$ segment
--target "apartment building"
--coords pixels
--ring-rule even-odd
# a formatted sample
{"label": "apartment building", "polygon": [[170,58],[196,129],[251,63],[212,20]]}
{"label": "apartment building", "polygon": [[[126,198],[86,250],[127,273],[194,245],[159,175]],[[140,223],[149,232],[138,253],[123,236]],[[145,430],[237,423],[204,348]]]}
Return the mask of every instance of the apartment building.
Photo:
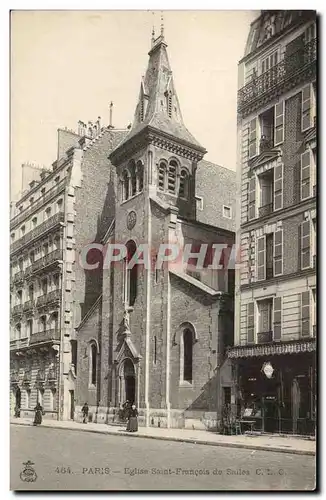
{"label": "apartment building", "polygon": [[[14,207],[10,222],[11,241],[10,252],[10,298],[10,380],[11,412],[23,416],[31,416],[36,403],[40,402],[45,412],[45,418],[64,419],[73,418],[75,402],[75,387],[77,364],[77,350],[75,325],[98,297],[98,277],[95,273],[89,280],[75,258],[77,248],[101,237],[103,221],[101,214],[106,199],[110,199],[108,192],[107,154],[119,142],[126,132],[117,130],[111,126],[102,128],[99,119],[94,123],[78,123],[78,133],[65,129],[58,129],[58,149],[57,158],[48,170],[42,172],[39,179],[31,182]],[[88,280],[87,295],[84,289]]]}
{"label": "apartment building", "polygon": [[316,104],[317,96],[316,73],[316,52],[317,42],[316,13],[312,11],[262,11],[260,16],[251,25],[244,56],[239,65],[238,116],[238,162],[237,169],[239,190],[237,216],[237,240],[241,256],[236,282],[235,317],[235,346],[229,350],[229,358],[233,360],[235,370],[232,399],[233,409],[243,416],[243,411],[255,421],[255,428],[267,432],[283,432],[307,434],[314,432],[316,409],[316,263],[316,201],[317,167]]}

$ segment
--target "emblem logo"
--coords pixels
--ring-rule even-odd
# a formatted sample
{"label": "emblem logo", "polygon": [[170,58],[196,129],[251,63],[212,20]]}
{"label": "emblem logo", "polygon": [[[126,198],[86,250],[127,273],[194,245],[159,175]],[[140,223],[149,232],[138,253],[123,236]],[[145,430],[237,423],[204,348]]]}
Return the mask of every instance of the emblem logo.
{"label": "emblem logo", "polygon": [[20,474],[20,479],[25,482],[35,482],[37,479],[37,475],[33,467],[35,464],[29,460],[26,462],[22,464],[25,466],[21,473]]}
{"label": "emblem logo", "polygon": [[268,379],[272,378],[274,371],[275,371],[270,362],[265,362],[262,367],[262,370],[265,375]]}
{"label": "emblem logo", "polygon": [[134,211],[132,211],[128,213],[127,218],[127,227],[130,231],[135,226],[137,219],[136,212]]}

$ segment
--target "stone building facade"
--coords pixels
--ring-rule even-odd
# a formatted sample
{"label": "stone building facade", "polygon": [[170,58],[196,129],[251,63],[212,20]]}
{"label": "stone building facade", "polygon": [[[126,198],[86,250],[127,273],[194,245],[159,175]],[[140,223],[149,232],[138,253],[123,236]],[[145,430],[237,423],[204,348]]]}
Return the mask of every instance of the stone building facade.
{"label": "stone building facade", "polygon": [[239,153],[237,169],[239,187],[237,213],[237,243],[242,254],[236,280],[235,311],[235,347],[229,351],[229,358],[233,360],[235,377],[232,398],[235,410],[251,409],[256,421],[256,428],[268,432],[310,433],[314,431],[316,407],[316,384],[315,363],[317,316],[316,273],[316,187],[317,183],[316,134],[316,39],[316,13],[309,11],[264,11],[251,25],[244,58],[239,63],[238,120],[238,149]]}
{"label": "stone building facade", "polygon": [[[142,80],[133,123],[127,135],[108,156],[108,176],[115,180],[112,196],[104,210],[107,226],[101,242],[105,249],[89,250],[90,260],[100,268],[103,253],[107,254],[112,243],[123,245],[129,250],[125,258],[107,267],[103,262],[102,293],[83,317],[77,329],[78,354],[76,419],[80,418],[80,410],[86,400],[90,406],[90,420],[106,423],[118,420],[118,409],[125,400],[134,401],[139,409],[141,425],[172,427],[204,427],[216,425],[223,402],[229,399],[231,383],[230,363],[225,357],[226,347],[233,344],[233,273],[223,267],[219,270],[211,269],[213,251],[208,251],[203,270],[194,268],[196,263],[184,258],[185,244],[197,255],[203,243],[211,250],[213,244],[226,245],[223,260],[227,261],[234,240],[235,172],[203,160],[205,150],[185,127],[167,54],[165,38],[162,33],[152,44],[146,75]],[[175,243],[180,250],[178,258],[157,269],[160,245]],[[142,244],[148,244],[149,269],[140,263],[131,268],[128,264]]]}
{"label": "stone building facade", "polygon": [[111,197],[107,182],[107,153],[119,142],[126,132],[117,130],[112,127],[101,127],[99,118],[95,123],[79,123],[78,133],[67,130],[58,129],[58,155],[50,169],[42,172],[39,179],[32,182],[15,205],[10,220],[11,241],[10,252],[10,298],[10,380],[11,412],[25,416],[31,416],[38,400],[45,409],[45,418],[62,419],[73,418],[75,403],[75,389],[77,362],[77,346],[74,326],[92,305],[101,292],[101,278],[93,275],[87,286],[87,294],[85,294],[85,282],[89,279],[81,270],[75,252],[87,242],[101,238],[101,231],[106,222],[100,212]]}

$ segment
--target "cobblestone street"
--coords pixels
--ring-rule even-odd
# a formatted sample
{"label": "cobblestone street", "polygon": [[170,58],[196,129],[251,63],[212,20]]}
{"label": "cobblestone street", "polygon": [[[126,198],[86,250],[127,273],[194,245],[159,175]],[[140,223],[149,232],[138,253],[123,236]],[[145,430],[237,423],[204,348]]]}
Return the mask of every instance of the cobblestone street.
{"label": "cobblestone street", "polygon": [[[310,490],[314,488],[313,472],[315,465],[315,457],[270,452],[189,444],[138,438],[133,440],[126,436],[112,436],[46,428],[11,426],[11,489],[23,490],[184,490]],[[38,479],[33,483],[23,482],[19,476],[27,460],[32,460]]]}

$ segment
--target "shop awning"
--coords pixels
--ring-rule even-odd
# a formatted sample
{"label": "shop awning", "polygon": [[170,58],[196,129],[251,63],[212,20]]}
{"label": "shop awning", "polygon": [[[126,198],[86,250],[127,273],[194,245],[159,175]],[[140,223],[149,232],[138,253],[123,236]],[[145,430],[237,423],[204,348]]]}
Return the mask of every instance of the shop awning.
{"label": "shop awning", "polygon": [[293,354],[308,352],[312,352],[316,350],[316,338],[306,338],[308,339],[303,339],[292,341],[275,342],[266,344],[247,345],[241,346],[235,346],[228,349],[227,354],[227,358],[241,358],[263,356]]}

